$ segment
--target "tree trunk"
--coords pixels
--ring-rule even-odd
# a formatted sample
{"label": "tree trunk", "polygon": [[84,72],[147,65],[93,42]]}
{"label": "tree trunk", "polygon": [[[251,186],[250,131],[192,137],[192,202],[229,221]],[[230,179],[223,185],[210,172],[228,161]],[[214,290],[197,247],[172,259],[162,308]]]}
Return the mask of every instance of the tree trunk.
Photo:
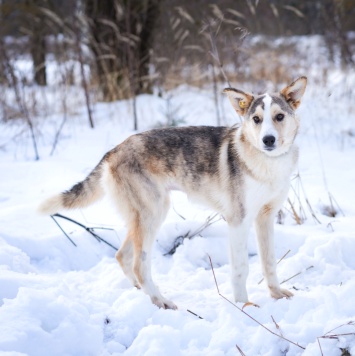
{"label": "tree trunk", "polygon": [[160,0],[147,0],[147,6],[146,10],[142,15],[142,30],[140,34],[140,41],[138,49],[138,78],[137,93],[150,93],[152,89],[152,82],[149,77],[150,54],[154,41],[154,32],[157,20],[160,14]]}
{"label": "tree trunk", "polygon": [[46,50],[45,37],[40,31],[34,30],[33,31],[30,41],[32,61],[33,61],[34,79],[37,84],[43,86],[47,86],[46,67],[45,58],[46,54]]}
{"label": "tree trunk", "polygon": [[112,101],[118,98],[117,88],[120,82],[121,75],[119,71],[122,66],[122,55],[118,41],[119,29],[118,24],[120,21],[119,15],[116,10],[115,3],[118,4],[115,0],[107,0],[103,1],[97,0],[86,0],[86,13],[89,23],[89,28],[91,37],[89,41],[89,45],[96,59],[96,66],[98,79],[102,94],[105,101]]}
{"label": "tree trunk", "polygon": [[86,10],[91,34],[90,45],[96,60],[98,78],[104,100],[110,101],[129,96],[152,91],[149,75],[150,54],[154,39],[154,29],[158,17],[161,0],[86,0]]}
{"label": "tree trunk", "polygon": [[43,20],[43,16],[40,12],[40,8],[46,4],[42,0],[26,0],[25,4],[26,6],[25,11],[26,16],[27,14],[28,28],[30,31],[29,43],[30,49],[30,53],[32,58],[33,66],[33,71],[34,81],[39,85],[43,86],[47,85],[46,68],[45,55],[46,57],[46,45],[45,38],[46,32],[45,25]]}

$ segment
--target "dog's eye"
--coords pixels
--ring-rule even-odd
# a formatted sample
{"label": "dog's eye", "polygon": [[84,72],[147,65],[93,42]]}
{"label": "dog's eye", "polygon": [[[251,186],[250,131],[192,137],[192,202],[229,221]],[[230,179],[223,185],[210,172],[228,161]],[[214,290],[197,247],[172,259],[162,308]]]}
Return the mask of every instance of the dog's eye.
{"label": "dog's eye", "polygon": [[279,114],[277,115],[276,116],[276,120],[280,122],[281,121],[284,119],[284,114]]}
{"label": "dog's eye", "polygon": [[252,118],[255,123],[258,124],[259,124],[261,120],[260,119],[258,116],[255,116]]}

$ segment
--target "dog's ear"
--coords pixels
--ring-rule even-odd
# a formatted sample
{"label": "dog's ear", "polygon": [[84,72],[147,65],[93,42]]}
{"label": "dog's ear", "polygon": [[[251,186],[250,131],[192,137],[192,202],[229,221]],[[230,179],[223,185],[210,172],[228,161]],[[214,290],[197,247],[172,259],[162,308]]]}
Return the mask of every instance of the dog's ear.
{"label": "dog's ear", "polygon": [[293,109],[296,109],[300,104],[300,100],[302,97],[305,91],[307,83],[307,79],[304,75],[296,80],[291,84],[282,90],[281,91],[281,95],[283,95],[288,103],[292,106]]}
{"label": "dog's ear", "polygon": [[254,98],[251,94],[245,93],[242,91],[232,88],[227,88],[223,90],[223,93],[227,94],[228,97],[233,107],[236,111],[236,112],[242,116],[244,116],[246,113],[250,105]]}

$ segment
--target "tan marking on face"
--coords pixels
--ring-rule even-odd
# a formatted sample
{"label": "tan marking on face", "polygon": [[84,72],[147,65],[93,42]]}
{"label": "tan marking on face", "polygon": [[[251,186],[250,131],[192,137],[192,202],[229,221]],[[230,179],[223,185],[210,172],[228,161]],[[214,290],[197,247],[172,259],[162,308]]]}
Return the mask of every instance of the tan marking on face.
{"label": "tan marking on face", "polygon": [[[244,132],[246,136],[248,141],[254,145],[252,146],[254,146],[260,149],[259,142],[260,134],[262,125],[263,117],[264,112],[261,106],[257,106],[257,107],[252,115],[249,119],[244,121],[243,125],[247,128]],[[253,117],[254,117],[256,116],[260,119],[260,123],[259,124],[255,124]]]}
{"label": "tan marking on face", "polygon": [[[273,120],[273,125],[278,135],[278,139],[277,146],[280,148],[288,146],[293,143],[298,131],[299,126],[299,122],[295,116],[288,113],[282,110],[278,104],[273,103],[271,109],[271,113]],[[283,114],[285,118],[281,121],[277,121],[275,117],[279,114]]]}

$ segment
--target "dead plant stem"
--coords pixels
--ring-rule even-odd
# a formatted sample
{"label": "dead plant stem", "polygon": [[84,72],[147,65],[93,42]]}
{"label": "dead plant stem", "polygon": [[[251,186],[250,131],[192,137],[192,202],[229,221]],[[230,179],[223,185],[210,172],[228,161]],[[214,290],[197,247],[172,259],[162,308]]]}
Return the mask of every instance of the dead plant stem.
{"label": "dead plant stem", "polygon": [[294,345],[304,350],[305,350],[305,348],[297,343],[290,340],[285,337],[278,334],[274,332],[261,323],[249,314],[245,312],[242,308],[240,308],[234,303],[220,293],[216,277],[213,266],[212,260],[210,256],[208,255],[210,262],[211,267],[214,278],[217,291],[220,297],[221,297],[225,300],[232,305],[242,313],[251,319],[260,326],[266,330],[270,333]]}

